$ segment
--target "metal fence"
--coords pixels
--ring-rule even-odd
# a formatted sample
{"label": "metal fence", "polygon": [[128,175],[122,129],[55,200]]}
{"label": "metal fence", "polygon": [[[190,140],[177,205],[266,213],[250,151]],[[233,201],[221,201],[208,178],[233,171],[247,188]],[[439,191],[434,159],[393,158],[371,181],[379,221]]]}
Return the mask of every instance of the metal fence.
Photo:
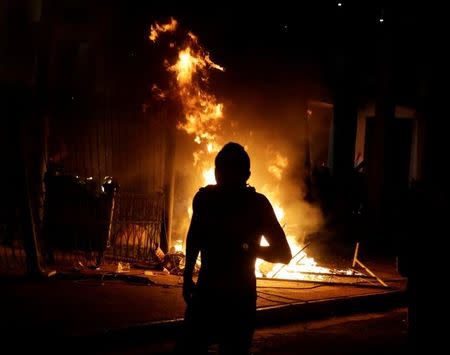
{"label": "metal fence", "polygon": [[112,222],[110,238],[108,244],[107,257],[117,260],[122,260],[134,262],[149,262],[154,261],[155,252],[160,243],[161,233],[165,233],[164,226],[165,199],[162,192],[152,194],[144,195],[121,193],[116,197]]}
{"label": "metal fence", "polygon": [[43,232],[43,242],[47,262],[57,267],[71,266],[77,268],[92,266],[98,267],[104,262],[115,262],[119,261],[136,262],[150,262],[154,260],[155,252],[160,243],[161,234],[164,230],[164,193],[156,193],[143,195],[117,192],[116,188],[111,182],[104,184],[102,190],[109,189],[100,194],[90,193],[85,185],[76,181],[62,181],[48,190]]}

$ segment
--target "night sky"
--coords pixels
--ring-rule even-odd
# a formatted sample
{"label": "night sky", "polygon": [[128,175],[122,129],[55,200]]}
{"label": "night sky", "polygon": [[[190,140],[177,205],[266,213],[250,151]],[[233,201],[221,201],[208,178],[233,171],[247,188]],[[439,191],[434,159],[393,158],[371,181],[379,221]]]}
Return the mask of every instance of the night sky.
{"label": "night sky", "polygon": [[[141,57],[141,74],[150,71],[144,80],[152,80],[157,76],[164,53],[150,44],[147,38],[149,27],[155,20],[163,21],[172,16],[178,20],[183,29],[193,31],[210,52],[213,60],[228,69],[225,75],[220,74],[211,81],[216,91],[226,97],[234,96],[237,90],[286,95],[315,91],[318,85],[328,87],[332,90],[336,87],[338,78],[342,77],[362,101],[374,96],[379,69],[377,62],[385,60],[392,75],[396,101],[401,104],[414,105],[419,97],[428,94],[433,75],[432,64],[437,53],[438,23],[433,19],[435,9],[423,4],[370,1],[359,2],[341,1],[308,1],[296,2],[278,1],[254,4],[231,2],[221,2],[212,4],[186,5],[171,3],[158,4],[153,2],[116,2],[117,13],[113,46],[133,56]],[[153,70],[149,64],[155,60]]]}

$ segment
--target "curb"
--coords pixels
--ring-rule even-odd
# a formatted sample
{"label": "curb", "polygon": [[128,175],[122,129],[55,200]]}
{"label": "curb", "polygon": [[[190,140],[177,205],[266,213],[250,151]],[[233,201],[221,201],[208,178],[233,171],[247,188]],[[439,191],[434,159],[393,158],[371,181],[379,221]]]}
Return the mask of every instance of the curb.
{"label": "curb", "polygon": [[406,295],[405,291],[388,291],[383,293],[371,294],[359,296],[350,296],[302,302],[279,306],[266,307],[258,310],[257,315],[257,327],[264,327],[279,324],[313,320],[364,312],[376,312],[399,306],[406,304]]}
{"label": "curb", "polygon": [[[349,296],[343,297],[300,302],[283,305],[271,306],[258,309],[256,317],[257,328],[302,321],[316,320],[336,316],[346,315],[365,312],[377,312],[400,306],[406,305],[406,292],[403,290],[397,290],[380,293],[356,296]],[[93,334],[76,336],[76,338],[82,341],[94,342],[98,341],[112,343],[123,343],[124,340],[137,342],[138,341],[148,341],[152,339],[174,339],[181,329],[183,318],[145,323],[119,328],[109,329]]]}

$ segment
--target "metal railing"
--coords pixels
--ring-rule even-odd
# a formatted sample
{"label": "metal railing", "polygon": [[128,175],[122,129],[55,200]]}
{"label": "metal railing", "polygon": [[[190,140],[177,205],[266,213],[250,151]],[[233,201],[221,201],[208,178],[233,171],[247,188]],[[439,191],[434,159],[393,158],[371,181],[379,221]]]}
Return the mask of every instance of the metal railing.
{"label": "metal railing", "polygon": [[164,194],[159,192],[153,194],[143,195],[119,193],[116,199],[112,221],[110,238],[108,244],[107,256],[115,260],[121,260],[135,262],[150,262],[154,260],[155,252],[160,243],[160,239],[164,226]]}

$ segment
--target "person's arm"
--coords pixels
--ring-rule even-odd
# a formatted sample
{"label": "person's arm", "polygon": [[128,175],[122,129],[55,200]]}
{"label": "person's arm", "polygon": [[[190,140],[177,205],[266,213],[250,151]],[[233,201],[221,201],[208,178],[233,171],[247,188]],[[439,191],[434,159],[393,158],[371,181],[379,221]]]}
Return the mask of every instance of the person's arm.
{"label": "person's arm", "polygon": [[198,195],[195,195],[193,203],[193,212],[190,225],[187,236],[186,241],[186,252],[185,267],[183,275],[183,296],[186,302],[186,303],[190,301],[195,284],[194,283],[192,278],[194,269],[198,255],[200,251],[200,235],[198,215]]}
{"label": "person's arm", "polygon": [[263,234],[269,245],[270,246],[262,246],[258,245],[256,248],[256,255],[257,257],[272,263],[279,263],[288,264],[292,258],[291,251],[287,241],[286,236],[282,228],[277,219],[273,209],[269,201],[265,197],[262,203],[262,216]]}

